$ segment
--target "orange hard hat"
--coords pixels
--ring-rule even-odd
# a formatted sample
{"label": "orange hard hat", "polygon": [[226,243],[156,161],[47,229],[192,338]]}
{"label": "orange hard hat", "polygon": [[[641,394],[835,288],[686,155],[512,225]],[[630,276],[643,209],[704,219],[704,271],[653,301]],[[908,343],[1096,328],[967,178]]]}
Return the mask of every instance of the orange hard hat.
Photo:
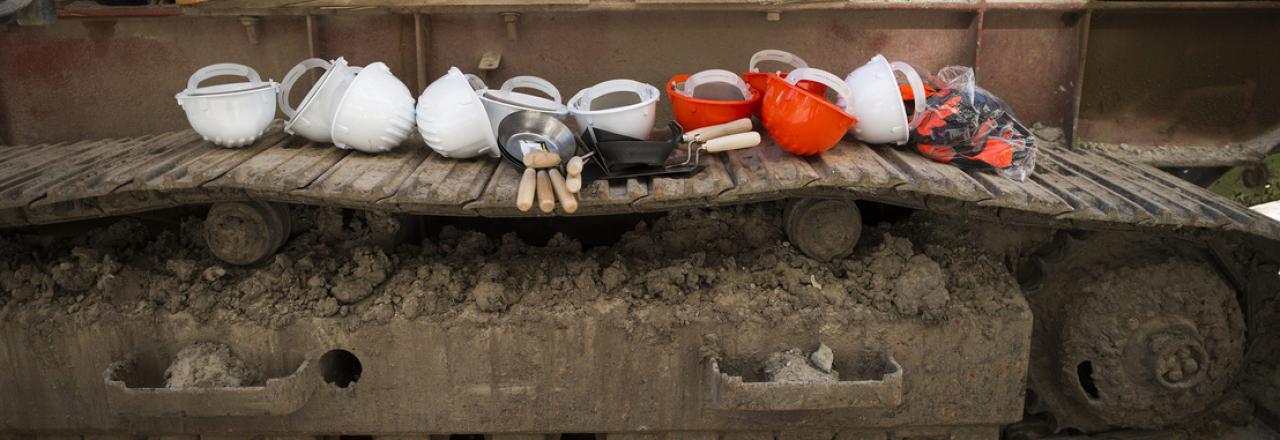
{"label": "orange hard hat", "polygon": [[851,101],[848,87],[836,76],[818,69],[802,68],[794,71],[785,79],[779,75],[773,75],[768,78],[768,89],[762,104],[762,123],[771,136],[784,150],[799,155],[811,155],[820,153],[836,145],[843,136],[856,122],[856,118],[826,99],[824,95],[812,92],[797,84],[803,81],[811,81],[833,89],[846,102]]}
{"label": "orange hard hat", "polygon": [[704,127],[721,124],[752,116],[757,113],[763,94],[759,89],[743,84],[746,89],[746,99],[738,100],[723,100],[696,98],[677,89],[678,85],[685,84],[691,76],[687,74],[675,75],[667,84],[666,89],[671,102],[675,120],[686,130],[692,130]]}

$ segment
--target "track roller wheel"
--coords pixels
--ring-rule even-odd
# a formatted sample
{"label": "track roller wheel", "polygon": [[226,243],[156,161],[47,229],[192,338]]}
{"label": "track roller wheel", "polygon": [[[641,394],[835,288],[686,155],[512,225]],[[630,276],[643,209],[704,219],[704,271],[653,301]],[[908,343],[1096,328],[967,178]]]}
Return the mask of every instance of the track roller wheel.
{"label": "track roller wheel", "polygon": [[235,265],[254,265],[263,263],[271,259],[288,238],[291,227],[290,216],[286,205],[258,201],[228,202],[214,204],[208,212],[204,229],[204,237],[207,247],[214,256],[227,263]]}
{"label": "track roller wheel", "polygon": [[837,199],[802,198],[789,201],[784,212],[784,228],[790,242],[802,252],[812,258],[823,261],[844,257],[852,253],[860,237],[862,229],[861,215],[857,205],[851,200]]}
{"label": "track roller wheel", "polygon": [[1234,290],[1196,248],[1180,243],[1141,242],[1106,233],[1084,238],[1062,234],[1050,249],[1031,258],[1035,270],[1022,271],[1020,280],[1035,317],[1028,383],[1033,399],[1027,411],[1047,415],[1055,432],[1072,429],[1090,433],[1119,428],[1161,429],[1185,421],[1212,407],[1223,395],[1243,365],[1245,329],[1242,312]]}

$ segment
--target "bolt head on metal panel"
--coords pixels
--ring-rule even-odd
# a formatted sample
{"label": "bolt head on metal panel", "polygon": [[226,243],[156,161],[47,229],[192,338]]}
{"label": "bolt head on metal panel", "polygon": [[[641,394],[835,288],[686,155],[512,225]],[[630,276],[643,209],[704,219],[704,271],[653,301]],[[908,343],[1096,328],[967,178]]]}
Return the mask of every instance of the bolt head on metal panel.
{"label": "bolt head on metal panel", "polygon": [[490,71],[495,70],[499,67],[501,60],[501,54],[496,52],[485,52],[482,56],[478,66],[478,69],[482,71]]}

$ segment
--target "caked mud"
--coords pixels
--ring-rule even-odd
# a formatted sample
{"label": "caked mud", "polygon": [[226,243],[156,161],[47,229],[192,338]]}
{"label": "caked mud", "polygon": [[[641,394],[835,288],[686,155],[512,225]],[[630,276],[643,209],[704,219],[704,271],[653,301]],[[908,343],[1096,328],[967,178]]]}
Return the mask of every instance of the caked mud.
{"label": "caked mud", "polygon": [[[641,222],[600,246],[585,246],[570,233],[526,241],[515,233],[482,233],[467,222],[429,226],[423,237],[387,247],[378,232],[397,228],[384,216],[330,209],[294,208],[295,233],[273,261],[258,267],[229,266],[212,257],[202,245],[202,221],[193,216],[167,226],[130,218],[56,237],[39,230],[0,236],[0,321],[18,323],[33,334],[177,319],[218,326],[230,324],[244,335],[268,335],[302,320],[323,319],[326,325],[354,329],[408,320],[432,323],[445,329],[465,327],[542,328],[592,322],[621,327],[630,338],[661,344],[676,330],[710,322],[735,328],[785,328],[794,337],[783,343],[726,351],[713,335],[704,335],[703,356],[723,356],[722,365],[752,380],[807,383],[879,379],[885,371],[878,355],[845,348],[833,352],[805,328],[909,320],[932,326],[950,322],[993,322],[1028,313],[1011,271],[1051,237],[1051,232],[933,214],[866,226],[860,243],[851,257],[825,262],[810,259],[789,245],[781,228],[781,205],[765,204],[730,209],[677,211]],[[169,388],[255,385],[291,372],[296,364],[266,366],[260,353],[237,353],[217,344],[187,346],[191,339],[158,356],[140,352],[144,361],[158,364]],[[1250,412],[1247,404],[1228,411],[1232,416]],[[1200,281],[1182,280],[1189,291]],[[1102,282],[1126,290],[1124,282]],[[1234,425],[1240,417],[1224,417]]]}
{"label": "caked mud", "polygon": [[945,234],[935,233],[930,223],[910,221],[898,226],[868,227],[854,256],[829,263],[808,259],[788,244],[780,227],[781,208],[773,204],[731,209],[678,211],[635,227],[611,245],[585,248],[577,241],[559,233],[543,245],[529,245],[512,233],[496,237],[447,225],[429,238],[388,249],[369,241],[377,216],[323,209],[295,209],[296,232],[276,258],[262,267],[233,267],[214,259],[201,245],[201,221],[190,217],[178,227],[157,230],[137,220],[125,219],[66,240],[50,240],[36,234],[9,234],[0,239],[0,318],[28,320],[34,325],[55,320],[85,325],[157,314],[188,314],[199,322],[250,322],[277,329],[299,318],[328,317],[356,326],[399,319],[484,323],[529,320],[569,320],[586,315],[615,314],[628,324],[658,331],[694,321],[737,322],[765,325],[783,318],[837,316],[844,321],[868,318],[942,320],[958,315],[993,314],[1020,307],[1012,298],[1019,292],[1002,256],[970,244],[949,225]]}
{"label": "caked mud", "polygon": [[174,360],[164,373],[166,387],[177,389],[194,388],[239,387],[257,384],[259,374],[243,360],[226,344],[201,340],[178,351]]}
{"label": "caked mud", "polygon": [[762,369],[768,382],[795,383],[828,383],[840,381],[840,373],[835,370],[833,365],[834,355],[831,349],[822,343],[817,349],[807,354],[803,353],[800,349],[794,348],[772,353],[766,358]]}

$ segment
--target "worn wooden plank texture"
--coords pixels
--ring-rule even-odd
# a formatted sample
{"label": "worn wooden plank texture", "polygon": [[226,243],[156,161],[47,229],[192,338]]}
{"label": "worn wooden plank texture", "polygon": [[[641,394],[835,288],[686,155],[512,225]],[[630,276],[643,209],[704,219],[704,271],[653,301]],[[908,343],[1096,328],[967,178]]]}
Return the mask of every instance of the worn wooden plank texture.
{"label": "worn wooden plank texture", "polygon": [[171,133],[167,138],[148,141],[143,153],[119,156],[123,159],[112,163],[116,166],[106,166],[82,173],[62,184],[55,186],[48,196],[31,205],[27,213],[31,220],[42,223],[140,212],[148,210],[228,199],[225,194],[217,191],[190,192],[191,189],[220,176],[233,167],[265,149],[291,140],[277,130],[250,147],[236,149],[225,149],[198,139],[189,131]]}
{"label": "worn wooden plank texture", "polygon": [[306,187],[348,155],[349,151],[336,148],[330,145],[303,142],[295,144],[280,145],[266,150],[245,161],[218,178],[205,184],[209,188],[225,188],[250,190],[259,194],[267,194],[279,196]]}
{"label": "worn wooden plank texture", "polygon": [[[1092,158],[1087,158],[1066,150],[1056,150],[1044,149],[1044,155],[1052,158],[1063,167],[1072,170],[1079,178],[1095,182],[1145,210],[1151,216],[1153,224],[1166,225],[1177,225],[1182,224],[1212,226],[1217,222],[1205,223],[1197,218],[1197,213],[1177,203],[1170,203],[1163,197],[1147,188],[1129,182],[1124,177],[1111,175]],[[1124,221],[1123,217],[1114,220]]]}
{"label": "worn wooden plank texture", "polygon": [[416,214],[471,215],[475,212],[465,209],[464,205],[481,198],[492,176],[500,163],[499,159],[486,157],[461,160],[445,158],[437,154],[431,154],[414,169],[394,195],[380,202],[389,208]]}
{"label": "worn wooden plank texture", "polygon": [[[123,199],[112,195],[138,178],[138,166],[154,160],[165,153],[185,148],[202,141],[190,130],[161,134],[127,150],[123,150],[74,175],[46,186],[45,196],[29,204],[27,215],[31,220],[40,223],[84,219],[135,211],[142,207],[151,208],[152,203],[142,203],[134,198],[125,198],[129,204],[128,208],[103,206],[101,202]],[[146,200],[154,200],[156,192],[154,188],[144,188]]]}
{"label": "worn wooden plank texture", "polygon": [[1231,229],[1263,235],[1280,236],[1280,223],[1266,216],[1213,193],[1208,190],[1149,166],[1131,163],[1119,158],[1109,157],[1103,154],[1083,152],[1095,155],[1101,160],[1110,161],[1120,169],[1143,177],[1157,186],[1162,186],[1196,203],[1201,204],[1222,214],[1231,220],[1226,226]]}
{"label": "worn wooden plank texture", "polygon": [[164,191],[173,191],[189,189],[204,185],[222,176],[246,162],[271,149],[300,143],[300,139],[288,137],[277,131],[266,136],[259,142],[247,148],[227,149],[204,143],[205,150],[175,158],[169,161],[149,165],[138,172],[134,181],[140,186],[158,188]]}
{"label": "worn wooden plank texture", "polygon": [[76,149],[73,154],[63,154],[59,151],[50,151],[41,155],[58,156],[58,158],[7,176],[0,183],[0,206],[25,206],[44,196],[49,187],[94,167],[101,162],[113,157],[131,154],[131,150],[142,147],[151,136],[141,138],[123,139],[91,144],[82,149]]}
{"label": "worn wooden plank texture", "polygon": [[646,179],[632,179],[621,180],[597,180],[589,184],[585,184],[579,195],[579,205],[581,210],[602,213],[613,213],[628,212],[634,202],[650,194],[650,190]]}
{"label": "worn wooden plank texture", "polygon": [[401,189],[402,185],[431,153],[424,145],[412,144],[378,155],[373,155],[357,152],[350,153],[305,188],[294,191],[291,198],[321,204],[328,202],[351,207],[357,206],[373,208],[378,207],[379,202],[394,195]]}
{"label": "worn wooden plank texture", "polygon": [[82,141],[62,144],[48,145],[43,148],[31,148],[15,154],[5,156],[3,161],[0,161],[0,183],[17,173],[41,167],[48,163],[66,159],[70,156],[102,143],[118,141],[122,139],[104,139],[93,141]]}
{"label": "worn wooden plank texture", "polygon": [[[514,204],[520,172],[493,157],[454,161],[434,154],[417,140],[384,155],[364,155],[283,135],[278,127],[254,145],[240,149],[223,149],[196,139],[190,130],[136,138],[11,147],[14,154],[0,158],[0,225],[55,222],[194,203],[249,198],[438,215],[532,216],[544,213],[516,211]],[[844,142],[820,156],[794,157],[768,142],[758,147],[702,157],[707,166],[701,173],[681,179],[662,177],[590,182],[579,195],[580,215],[623,213],[753,202],[835,189],[851,196],[937,210],[962,209],[969,213],[1024,219],[1044,218],[1046,224],[1067,222],[1183,228],[1227,229],[1280,238],[1280,224],[1158,170],[1091,152],[1043,148],[1035,175],[1021,183],[990,173],[972,173],[931,161],[904,149]]]}
{"label": "worn wooden plank texture", "polygon": [[525,212],[521,212],[515,207],[519,183],[522,177],[522,172],[516,170],[515,166],[501,160],[490,178],[480,198],[464,205],[465,209],[472,210],[481,215],[518,215],[522,214],[531,216],[542,215],[541,211],[535,208]]}
{"label": "worn wooden plank texture", "polygon": [[1048,189],[1031,179],[1021,182],[991,173],[978,172],[970,174],[972,178],[985,187],[987,191],[993,195],[992,199],[977,202],[982,206],[992,206],[1049,215],[1053,216],[1070,212],[1074,209],[1071,205]]}
{"label": "worn wooden plank texture", "polygon": [[842,142],[841,144],[814,158],[814,164],[822,178],[812,183],[811,186],[823,186],[871,192],[885,192],[907,183],[911,177],[904,174],[865,144],[852,142]]}
{"label": "worn wooden plank texture", "polygon": [[765,199],[777,197],[788,191],[802,188],[823,177],[806,159],[787,153],[771,143],[767,143],[758,147],[732,151],[720,156],[731,176],[733,185],[715,198],[715,203],[731,203]]}
{"label": "worn wooden plank texture", "polygon": [[192,131],[166,133],[158,136],[141,148],[135,148],[126,153],[111,157],[77,175],[69,177],[48,187],[46,197],[35,205],[56,203],[80,199],[97,197],[108,194],[133,181],[137,175],[135,171],[139,164],[148,162],[165,153],[189,147],[193,143],[199,141],[199,137]]}
{"label": "worn wooden plank texture", "polygon": [[894,147],[879,146],[872,149],[888,163],[895,167],[903,175],[908,176],[905,182],[894,188],[899,190],[919,193],[958,201],[975,202],[991,199],[995,197],[965,172],[959,168],[932,161],[913,152],[906,152]]}
{"label": "worn wooden plank texture", "polygon": [[98,141],[84,141],[71,144],[55,149],[42,150],[36,154],[28,155],[0,164],[0,187],[11,187],[30,179],[48,167],[71,162],[82,153],[124,141],[124,139],[109,139]]}
{"label": "worn wooden plank texture", "polygon": [[733,187],[733,182],[722,158],[715,156],[704,156],[702,160],[706,165],[702,171],[686,178],[656,177],[649,178],[649,195],[639,199],[632,203],[634,209],[647,211],[655,211],[680,207],[707,206],[712,199]]}
{"label": "worn wooden plank texture", "polygon": [[16,146],[6,146],[0,147],[0,168],[3,168],[3,164],[33,155],[45,150],[55,150],[65,148],[76,143],[83,143],[89,141],[79,141],[77,142],[45,143],[46,144],[32,144]]}
{"label": "worn wooden plank texture", "polygon": [[1078,174],[1050,155],[1042,154],[1037,158],[1037,168],[1030,178],[1072,205],[1073,211],[1059,215],[1068,220],[1113,222],[1123,218],[1142,224],[1152,224],[1155,218],[1143,208],[1110,189]]}
{"label": "worn wooden plank texture", "polygon": [[1134,193],[1153,201],[1185,218],[1179,218],[1170,224],[1175,225],[1190,225],[1210,228],[1229,225],[1233,220],[1216,209],[1199,202],[1181,191],[1173,190],[1136,172],[1137,167],[1120,167],[1097,154],[1080,154],[1072,152],[1064,152],[1064,157],[1069,154],[1078,154],[1078,161],[1103,175],[1108,180],[1120,183]]}
{"label": "worn wooden plank texture", "polygon": [[148,154],[109,170],[95,178],[97,189],[84,193],[85,197],[73,199],[71,189],[46,203],[34,204],[29,212],[32,217],[42,219],[59,215],[86,217],[89,212],[100,212],[106,215],[130,213],[191,203],[202,203],[224,199],[223,194],[216,191],[194,193],[190,190],[221,176],[234,167],[266,149],[291,140],[277,130],[253,145],[244,148],[226,149],[201,140],[179,144],[176,148],[159,148],[152,154]]}

